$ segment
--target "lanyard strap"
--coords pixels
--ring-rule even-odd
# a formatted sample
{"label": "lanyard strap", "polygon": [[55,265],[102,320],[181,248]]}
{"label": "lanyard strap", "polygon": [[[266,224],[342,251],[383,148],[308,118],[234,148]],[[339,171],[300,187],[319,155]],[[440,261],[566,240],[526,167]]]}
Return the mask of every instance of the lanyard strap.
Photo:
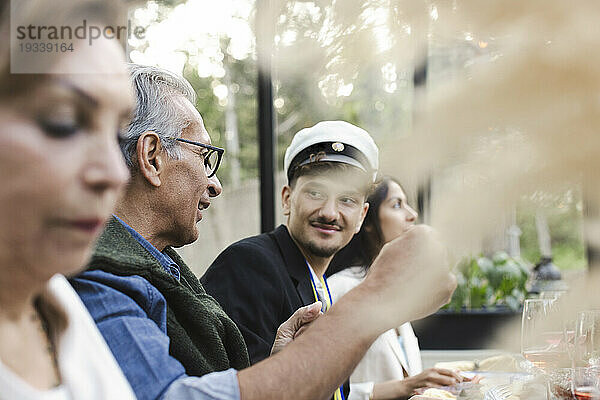
{"label": "lanyard strap", "polygon": [[[324,296],[323,303],[326,312],[330,308],[333,303],[330,290],[328,286],[327,281],[324,277],[317,277],[319,280],[323,288],[327,289],[327,296]],[[315,301],[320,301],[321,299],[316,288],[316,285],[313,276],[313,272],[310,266],[307,261],[307,265],[309,270],[309,274],[311,281],[311,285]],[[343,389],[343,385],[339,386],[334,393],[334,400],[346,400],[344,394]]]}
{"label": "lanyard strap", "polygon": [[329,309],[333,303],[329,287],[325,278],[323,277],[318,277],[321,284],[321,287],[327,290],[327,295],[323,299],[319,296],[314,279],[312,270],[309,267],[309,274],[311,281],[311,285],[315,301],[322,301],[325,311]]}

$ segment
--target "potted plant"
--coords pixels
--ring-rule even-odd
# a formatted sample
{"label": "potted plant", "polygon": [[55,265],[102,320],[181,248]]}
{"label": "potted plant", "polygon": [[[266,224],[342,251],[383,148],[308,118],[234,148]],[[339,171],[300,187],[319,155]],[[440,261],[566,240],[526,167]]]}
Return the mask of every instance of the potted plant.
{"label": "potted plant", "polygon": [[422,349],[476,349],[485,348],[489,340],[500,325],[520,317],[520,311],[527,292],[526,285],[530,275],[530,265],[522,259],[510,257],[506,252],[498,252],[489,257],[482,256],[465,259],[457,266],[457,288],[449,304],[432,316],[412,323]]}

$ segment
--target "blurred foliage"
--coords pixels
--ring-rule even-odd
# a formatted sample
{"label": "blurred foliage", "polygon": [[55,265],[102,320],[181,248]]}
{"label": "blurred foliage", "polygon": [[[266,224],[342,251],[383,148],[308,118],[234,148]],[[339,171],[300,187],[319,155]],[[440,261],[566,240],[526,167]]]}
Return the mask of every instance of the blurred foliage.
{"label": "blurred foliage", "polygon": [[[164,7],[169,7],[171,8],[178,5],[186,2],[188,0],[154,0],[155,2]],[[145,2],[140,1],[132,0],[133,3],[139,3],[143,4]]]}
{"label": "blurred foliage", "polygon": [[405,47],[410,43],[404,30],[399,27],[402,19],[393,13],[388,14],[389,21],[394,28],[388,33],[390,42],[389,47],[383,46],[376,37],[376,24],[366,16],[366,10],[374,5],[367,2],[335,2],[321,1],[310,3],[291,1],[281,7],[276,28],[273,64],[274,98],[282,98],[284,106],[276,109],[278,144],[278,165],[281,169],[285,149],[297,131],[323,120],[344,120],[366,129],[379,143],[385,135],[407,135],[410,131],[412,122],[413,94],[413,66],[410,52]]}
{"label": "blurred foliage", "polygon": [[523,258],[533,263],[539,262],[541,256],[538,243],[535,216],[536,210],[540,209],[545,213],[551,236],[553,263],[563,270],[587,269],[587,263],[583,238],[583,222],[581,194],[579,189],[566,189],[558,193],[536,192],[519,207],[517,215],[517,225],[522,229],[521,242],[521,254]]}
{"label": "blurred foliage", "polygon": [[553,262],[563,270],[585,269],[587,265],[583,237],[583,223],[581,190],[568,187],[553,192],[547,191],[538,191],[523,200],[517,210],[517,224],[523,232],[520,238],[521,250],[521,257],[513,258],[503,251],[494,253],[491,257],[480,256],[463,260],[457,267],[458,286],[450,303],[445,307],[456,311],[494,307],[504,305],[516,311],[521,306],[527,292],[526,285],[533,265],[541,260],[536,223],[536,213],[541,211],[546,217],[551,238]]}
{"label": "blurred foliage", "polygon": [[554,192],[538,191],[523,200],[517,210],[517,224],[523,232],[520,238],[521,250],[521,258],[512,258],[502,251],[493,254],[492,258],[481,256],[463,260],[457,268],[458,286],[447,308],[458,311],[466,309],[479,309],[505,305],[516,311],[521,305],[527,292],[526,285],[531,269],[531,265],[539,262],[541,256],[539,248],[536,220],[536,213],[542,211],[546,217],[551,237],[553,263],[564,270],[583,269],[587,267],[583,237],[583,223],[581,194],[580,190],[567,187]]}
{"label": "blurred foliage", "polygon": [[[256,63],[249,60],[237,60],[232,57],[227,57],[227,70],[231,83],[229,87],[235,97],[235,105],[234,109],[238,122],[238,138],[240,147],[238,157],[240,164],[240,176],[241,180],[258,176],[257,92],[257,76]],[[199,77],[196,69],[186,63],[183,74],[191,84],[197,93],[196,107],[202,116],[205,126],[211,137],[213,145],[227,149],[225,133],[225,106],[219,104],[219,100],[212,91],[214,87],[222,82],[212,77],[203,78]],[[219,169],[219,177],[225,184],[229,182],[231,164],[230,160],[231,154],[227,152]]]}
{"label": "blurred foliage", "polygon": [[458,284],[451,301],[445,308],[456,311],[504,306],[516,311],[521,307],[527,293],[526,284],[530,274],[530,264],[520,258],[512,258],[504,251],[495,253],[491,258],[482,256],[464,260],[458,265],[456,275]]}
{"label": "blurred foliage", "polygon": [[[277,144],[277,168],[282,169],[284,152],[296,132],[323,120],[344,120],[365,128],[378,141],[385,135],[407,135],[412,123],[412,61],[406,50],[408,35],[400,17],[393,12],[384,19],[396,29],[389,32],[389,43],[383,44],[376,34],[384,20],[373,19],[376,11],[388,10],[390,6],[358,2],[345,3],[291,1],[278,4],[274,35],[272,75]],[[220,36],[219,62],[225,70],[225,75],[199,76],[197,59],[206,56],[193,46],[202,38],[190,38],[191,45],[181,45],[175,51],[185,56],[183,74],[190,82],[198,95],[197,107],[214,144],[227,149],[218,176],[224,184],[230,183],[233,152],[228,148],[225,136],[225,116],[228,102],[214,94],[216,86],[225,85],[234,97],[238,132],[240,172],[241,181],[258,177],[257,85],[257,65],[255,49],[244,59],[233,58],[230,48],[231,32],[226,29],[219,33],[209,32],[205,35]],[[156,0],[148,2],[157,5],[153,18],[148,22],[150,26],[168,20],[178,6],[185,5],[186,0]],[[174,32],[173,42],[178,44],[187,27],[182,26],[181,31]],[[145,53],[153,43],[136,45],[135,50]],[[164,59],[152,58],[145,61],[160,66]],[[257,32],[253,17],[248,22],[252,31]],[[161,51],[171,47],[159,42]],[[250,1],[253,10],[257,4]],[[371,13],[365,11],[372,8]]]}

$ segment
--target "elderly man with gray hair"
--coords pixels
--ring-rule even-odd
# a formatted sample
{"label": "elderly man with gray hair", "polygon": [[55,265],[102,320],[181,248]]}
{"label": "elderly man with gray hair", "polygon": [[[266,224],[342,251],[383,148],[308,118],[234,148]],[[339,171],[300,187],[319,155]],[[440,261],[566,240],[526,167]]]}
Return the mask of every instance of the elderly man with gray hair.
{"label": "elderly man with gray hair", "polygon": [[215,174],[224,150],[211,145],[201,117],[195,107],[195,92],[188,82],[169,72],[152,67],[131,65],[130,72],[137,99],[135,114],[121,140],[120,145],[131,175],[130,181],[94,251],[87,271],[71,281],[93,316],[139,398],[158,398],[175,378],[185,374],[199,376],[232,368],[241,369],[249,365],[245,344],[237,328],[213,299],[206,294],[195,276],[173,249],[195,241],[198,236],[196,224],[202,217],[202,211],[210,205],[210,200],[221,193],[221,185]]}
{"label": "elderly man with gray hair", "polygon": [[[222,149],[212,146],[200,115],[194,106],[195,94],[189,83],[180,77],[158,68],[131,65],[131,76],[137,96],[137,106],[134,117],[121,144],[132,177],[94,251],[88,269],[71,281],[93,317],[139,399],[274,399],[289,398],[309,400],[328,398],[347,377],[375,338],[389,328],[431,313],[448,300],[455,282],[446,269],[425,278],[419,272],[426,265],[445,265],[441,247],[427,228],[415,228],[400,241],[385,248],[365,282],[349,293],[306,330],[299,329],[319,316],[319,302],[300,308],[279,329],[277,343],[273,356],[249,368],[246,346],[238,328],[203,287],[173,248],[194,242],[198,237],[197,223],[202,219],[202,212],[223,189],[215,174],[223,153]],[[398,311],[396,304],[408,304],[410,298],[414,306]],[[329,334],[335,326],[340,335],[333,339]],[[372,304],[377,304],[378,313],[371,311]],[[427,292],[413,288],[427,286]]]}

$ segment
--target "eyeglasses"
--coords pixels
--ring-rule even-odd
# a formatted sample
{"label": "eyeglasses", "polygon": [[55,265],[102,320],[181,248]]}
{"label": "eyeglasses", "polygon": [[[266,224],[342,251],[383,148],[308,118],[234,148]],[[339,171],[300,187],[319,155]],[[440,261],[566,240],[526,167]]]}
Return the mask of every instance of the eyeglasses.
{"label": "eyeglasses", "polygon": [[221,161],[225,149],[201,143],[180,138],[176,138],[175,140],[186,143],[202,147],[208,149],[208,151],[202,154],[204,161],[204,165],[207,176],[209,178],[213,177],[216,173]]}

